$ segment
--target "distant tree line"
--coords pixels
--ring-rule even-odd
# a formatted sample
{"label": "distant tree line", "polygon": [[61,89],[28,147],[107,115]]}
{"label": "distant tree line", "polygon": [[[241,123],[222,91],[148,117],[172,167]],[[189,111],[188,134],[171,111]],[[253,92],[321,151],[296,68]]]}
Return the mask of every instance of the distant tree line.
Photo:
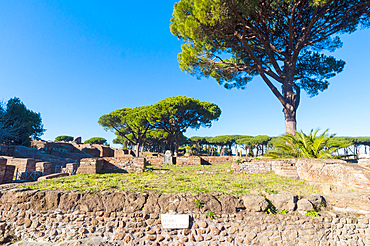
{"label": "distant tree line", "polygon": [[[288,142],[293,143],[294,141],[286,135],[276,137],[263,135],[254,136],[240,135],[221,135],[223,136],[207,137],[202,137],[196,136],[189,138],[186,143],[186,147],[191,154],[197,155],[201,154],[206,155],[231,155],[233,147],[237,154],[237,150],[244,149],[247,156],[253,157],[265,155],[267,152],[271,152],[274,148],[281,146],[282,139],[284,143]],[[327,131],[324,131],[321,135],[317,135],[318,129],[306,136],[302,131],[297,132],[297,139],[301,139],[301,142],[307,142],[311,141],[311,145],[317,146],[317,150],[322,150],[321,154],[325,153],[333,153],[334,155],[342,157],[354,156],[358,156],[360,146],[364,146],[365,154],[369,154],[370,150],[370,137],[344,137],[331,135],[327,135]],[[320,158],[318,156],[307,154],[305,158]],[[298,155],[289,157],[299,157]],[[329,157],[325,154],[324,157]],[[302,139],[307,138],[305,141]]]}

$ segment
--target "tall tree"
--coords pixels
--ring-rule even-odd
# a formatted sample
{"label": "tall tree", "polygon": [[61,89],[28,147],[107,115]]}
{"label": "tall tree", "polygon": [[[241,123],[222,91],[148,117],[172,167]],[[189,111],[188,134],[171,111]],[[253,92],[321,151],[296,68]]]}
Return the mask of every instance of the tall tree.
{"label": "tall tree", "polygon": [[1,142],[7,144],[11,144],[29,146],[31,138],[37,139],[43,134],[45,130],[43,127],[41,116],[40,114],[28,109],[24,104],[19,98],[14,97],[14,98],[9,99],[4,109],[1,105],[0,116],[0,131],[3,131],[2,139]]}
{"label": "tall tree", "polygon": [[151,106],[143,106],[130,109],[132,108],[124,108],[116,110],[108,114],[104,115],[100,117],[98,123],[102,126],[107,130],[111,130],[136,147],[135,154],[137,158],[139,155],[140,148],[143,142],[143,140],[147,132],[151,127],[151,125],[147,118],[149,110]]}
{"label": "tall tree", "polygon": [[370,22],[369,13],[370,0],[180,0],[174,7],[173,16],[171,20],[171,32],[185,42],[182,46],[182,51],[178,56],[181,69],[198,77],[212,77],[229,89],[234,87],[243,89],[252,78],[259,75],[282,104],[285,118],[286,133],[294,135],[296,130],[296,113],[300,100],[301,88],[310,96],[314,96],[328,88],[328,79],[334,76],[343,70],[345,62],[320,52],[325,50],[332,52],[343,45],[337,34],[352,33],[360,26],[369,27]]}
{"label": "tall tree", "polygon": [[158,129],[162,129],[168,133],[174,139],[175,151],[175,156],[177,156],[179,146],[182,134],[189,128],[198,129],[201,127],[210,127],[213,121],[219,119],[221,112],[220,108],[216,104],[208,102],[203,102],[196,99],[184,96],[176,96],[164,99],[153,105],[150,111],[150,120],[154,127]]}

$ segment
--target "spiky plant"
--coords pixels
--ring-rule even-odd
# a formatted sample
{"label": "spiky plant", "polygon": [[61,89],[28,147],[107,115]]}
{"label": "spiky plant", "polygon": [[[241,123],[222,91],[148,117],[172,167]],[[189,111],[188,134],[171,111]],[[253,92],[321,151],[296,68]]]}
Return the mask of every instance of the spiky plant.
{"label": "spiky plant", "polygon": [[315,130],[311,130],[309,135],[307,135],[302,131],[297,131],[295,135],[291,135],[289,134],[280,136],[279,141],[275,144],[274,149],[268,152],[267,155],[273,158],[332,158],[331,154],[340,148],[342,146],[331,146],[328,141],[333,138],[335,134],[328,135],[328,129],[323,132],[322,134],[318,135],[319,129]]}

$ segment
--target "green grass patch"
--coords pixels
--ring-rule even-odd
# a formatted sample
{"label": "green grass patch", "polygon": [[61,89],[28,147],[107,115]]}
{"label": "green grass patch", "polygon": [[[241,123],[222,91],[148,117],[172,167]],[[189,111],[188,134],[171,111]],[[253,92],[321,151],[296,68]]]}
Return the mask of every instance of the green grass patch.
{"label": "green grass patch", "polygon": [[170,193],[183,193],[187,192],[206,193],[211,192],[231,194],[235,194],[248,193],[253,190],[260,192],[264,192],[287,191],[301,195],[309,193],[313,191],[304,181],[288,179],[284,178],[273,173],[259,174],[243,174],[231,172],[231,163],[226,164],[214,165],[176,166],[175,165],[163,166],[149,166],[150,171],[142,173],[117,173],[95,174],[82,174],[66,177],[36,182],[30,185],[23,185],[20,187],[27,188],[45,190],[68,190],[98,192],[113,189],[143,192],[154,191]]}

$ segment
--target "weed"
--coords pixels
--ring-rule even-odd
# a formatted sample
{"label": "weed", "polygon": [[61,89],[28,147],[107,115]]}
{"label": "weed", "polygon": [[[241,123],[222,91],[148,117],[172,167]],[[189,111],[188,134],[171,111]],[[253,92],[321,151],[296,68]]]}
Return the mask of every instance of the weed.
{"label": "weed", "polygon": [[278,211],[275,206],[274,206],[270,200],[266,199],[268,203],[268,206],[266,211],[265,212],[266,214],[270,214],[275,215],[279,212]]}
{"label": "weed", "polygon": [[317,211],[313,210],[309,211],[307,211],[306,215],[310,217],[320,217],[320,215]]}
{"label": "weed", "polygon": [[203,205],[204,203],[201,201],[197,199],[195,199],[195,203],[197,208],[200,209]]}
{"label": "weed", "polygon": [[288,214],[288,211],[286,210],[285,210],[278,211],[278,214],[283,214],[284,215]]}
{"label": "weed", "polygon": [[265,189],[265,192],[269,194],[277,194],[278,192],[274,190],[270,189]]}
{"label": "weed", "polygon": [[215,219],[217,216],[214,214],[212,210],[208,210],[206,214],[205,213],[206,217],[208,217],[210,219]]}

